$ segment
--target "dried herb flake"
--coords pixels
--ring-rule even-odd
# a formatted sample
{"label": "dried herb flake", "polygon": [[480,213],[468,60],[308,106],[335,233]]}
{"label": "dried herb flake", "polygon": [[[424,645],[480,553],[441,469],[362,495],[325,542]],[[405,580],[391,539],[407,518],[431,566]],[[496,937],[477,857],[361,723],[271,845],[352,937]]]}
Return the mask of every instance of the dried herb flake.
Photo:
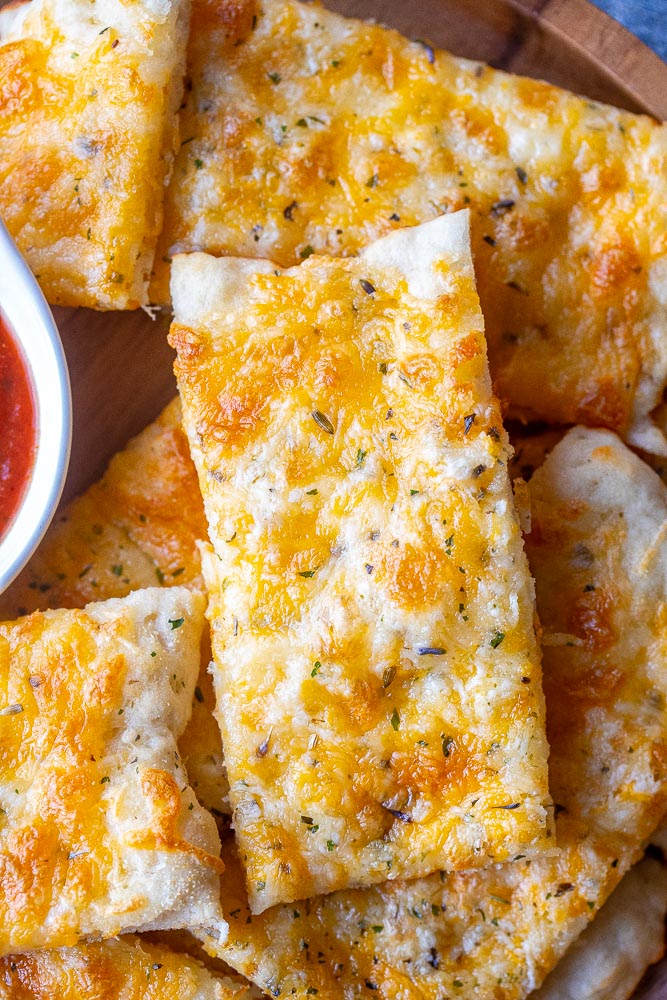
{"label": "dried herb flake", "polygon": [[335,429],[330,419],[318,409],[312,411],[311,415],[320,428],[324,430],[327,434],[335,435]]}

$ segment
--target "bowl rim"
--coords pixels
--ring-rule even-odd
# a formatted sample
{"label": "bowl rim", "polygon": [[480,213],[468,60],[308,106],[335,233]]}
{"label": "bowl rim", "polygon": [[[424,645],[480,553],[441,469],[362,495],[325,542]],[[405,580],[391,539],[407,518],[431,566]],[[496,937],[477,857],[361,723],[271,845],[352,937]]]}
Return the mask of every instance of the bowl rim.
{"label": "bowl rim", "polygon": [[0,542],[0,594],[4,591],[26,565],[42,539],[56,511],[65,482],[69,461],[72,433],[72,399],[67,362],[55,319],[38,284],[0,218],[0,314],[19,349],[29,377],[35,406],[35,453],[29,480],[18,509]]}

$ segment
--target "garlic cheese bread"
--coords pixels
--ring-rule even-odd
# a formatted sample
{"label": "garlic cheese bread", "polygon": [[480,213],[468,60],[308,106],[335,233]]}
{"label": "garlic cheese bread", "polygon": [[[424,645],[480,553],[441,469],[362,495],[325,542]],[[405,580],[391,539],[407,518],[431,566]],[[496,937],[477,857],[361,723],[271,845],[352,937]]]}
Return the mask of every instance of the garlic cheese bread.
{"label": "garlic cheese bread", "polygon": [[[121,597],[142,587],[183,585],[199,593],[205,593],[198,542],[206,538],[206,523],[196,473],[190,457],[187,439],[182,429],[180,402],[175,398],[160,416],[113,458],[103,478],[59,512],[29,564],[0,597],[0,621],[47,608],[83,608],[89,601]],[[216,815],[229,813],[219,728],[213,716],[214,695],[207,669],[210,658],[210,645],[205,635],[202,650],[202,665],[195,693],[191,718],[178,744],[198,799]]]}
{"label": "garlic cheese bread", "polygon": [[507,474],[508,444],[488,375],[483,330],[469,250],[466,212],[393,234],[352,259],[313,257],[286,272],[268,262],[186,255],[175,260],[172,287],[176,316],[170,332],[186,427],[199,476],[215,554],[205,558],[214,659],[214,682],[236,833],[245,863],[251,903],[256,912],[277,902],[344,887],[420,875],[438,868],[461,869],[540,850],[548,843],[546,747],[539,661],[533,626],[533,596]]}
{"label": "garlic cheese bread", "polygon": [[204,599],[182,588],[140,591],[122,599],[89,605],[83,610],[38,612],[0,627],[0,954],[76,944],[82,937],[109,937],[128,930],[205,925],[226,930],[219,908],[219,842],[214,820],[196,801],[175,745],[189,718],[197,675]]}
{"label": "garlic cheese bread", "polygon": [[51,303],[107,309],[133,308],[147,303],[147,286],[161,224],[164,189],[178,144],[176,111],[181,98],[189,7],[188,0],[104,0],[95,4],[82,0],[30,0],[0,10],[0,213]]}
{"label": "garlic cheese bread", "polygon": [[667,441],[648,421],[667,380],[667,130],[648,119],[595,103],[534,80],[512,76],[431,48],[375,24],[367,24],[294,0],[194,0],[188,59],[189,89],[181,117],[182,143],[168,194],[153,299],[166,301],[169,256],[190,251],[268,258],[288,267],[311,252],[348,255],[387,232],[469,206],[479,293],[485,318],[492,376],[515,416],[610,427],[646,449],[667,453]]}
{"label": "garlic cheese bread", "polygon": [[0,1000],[259,1000],[260,992],[242,981],[212,974],[194,959],[161,944],[155,944],[131,934],[120,938],[66,948],[32,952],[24,955],[14,955],[0,960]]}
{"label": "garlic cheese bread", "polygon": [[505,865],[346,892],[279,907],[259,916],[251,915],[243,888],[241,868],[228,844],[224,908],[230,915],[229,940],[218,954],[271,995],[351,1000],[360,996],[408,1000],[474,997],[486,1000],[522,1000],[541,983],[594,916],[631,865],[642,856],[644,844],[667,808],[667,671],[667,489],[656,474],[609,432],[578,428],[569,432],[531,479],[533,528],[526,545],[536,581],[539,613],[544,629],[544,673],[550,757],[550,785],[555,803],[557,854],[533,859],[517,857]]}

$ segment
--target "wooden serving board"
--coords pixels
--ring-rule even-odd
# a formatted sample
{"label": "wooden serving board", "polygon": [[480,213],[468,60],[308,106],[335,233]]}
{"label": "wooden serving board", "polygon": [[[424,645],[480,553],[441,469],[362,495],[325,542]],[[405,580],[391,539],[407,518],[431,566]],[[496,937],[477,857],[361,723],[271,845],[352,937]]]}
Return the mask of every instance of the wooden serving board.
{"label": "wooden serving board", "polygon": [[[667,120],[667,65],[631,34],[585,0],[326,0],[326,5],[347,15],[375,19],[398,29],[411,38],[421,38],[466,57],[484,60],[499,68],[541,78],[602,101]],[[72,458],[63,500],[69,500],[101,475],[110,457],[150,421],[177,391],[171,369],[173,355],[165,340],[170,317],[163,315],[152,321],[145,312],[101,314],[86,310],[56,309],[56,314],[70,368],[74,407],[74,432]],[[644,1000],[667,999],[667,962],[651,971],[636,996]]]}

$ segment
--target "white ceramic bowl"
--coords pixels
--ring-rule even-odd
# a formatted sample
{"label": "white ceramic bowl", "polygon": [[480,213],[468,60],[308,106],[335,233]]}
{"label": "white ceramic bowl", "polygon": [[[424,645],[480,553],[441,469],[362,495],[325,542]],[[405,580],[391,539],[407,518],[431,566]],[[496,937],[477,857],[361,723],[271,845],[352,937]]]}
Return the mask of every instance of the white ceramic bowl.
{"label": "white ceramic bowl", "polygon": [[68,465],[71,439],[71,395],[66,361],[56,324],[40,288],[4,226],[0,220],[0,314],[20,349],[31,381],[36,414],[36,444],[33,468],[19,508],[7,531],[0,539],[0,593],[4,590],[26,564],[42,538],[54,514],[63,489]]}

